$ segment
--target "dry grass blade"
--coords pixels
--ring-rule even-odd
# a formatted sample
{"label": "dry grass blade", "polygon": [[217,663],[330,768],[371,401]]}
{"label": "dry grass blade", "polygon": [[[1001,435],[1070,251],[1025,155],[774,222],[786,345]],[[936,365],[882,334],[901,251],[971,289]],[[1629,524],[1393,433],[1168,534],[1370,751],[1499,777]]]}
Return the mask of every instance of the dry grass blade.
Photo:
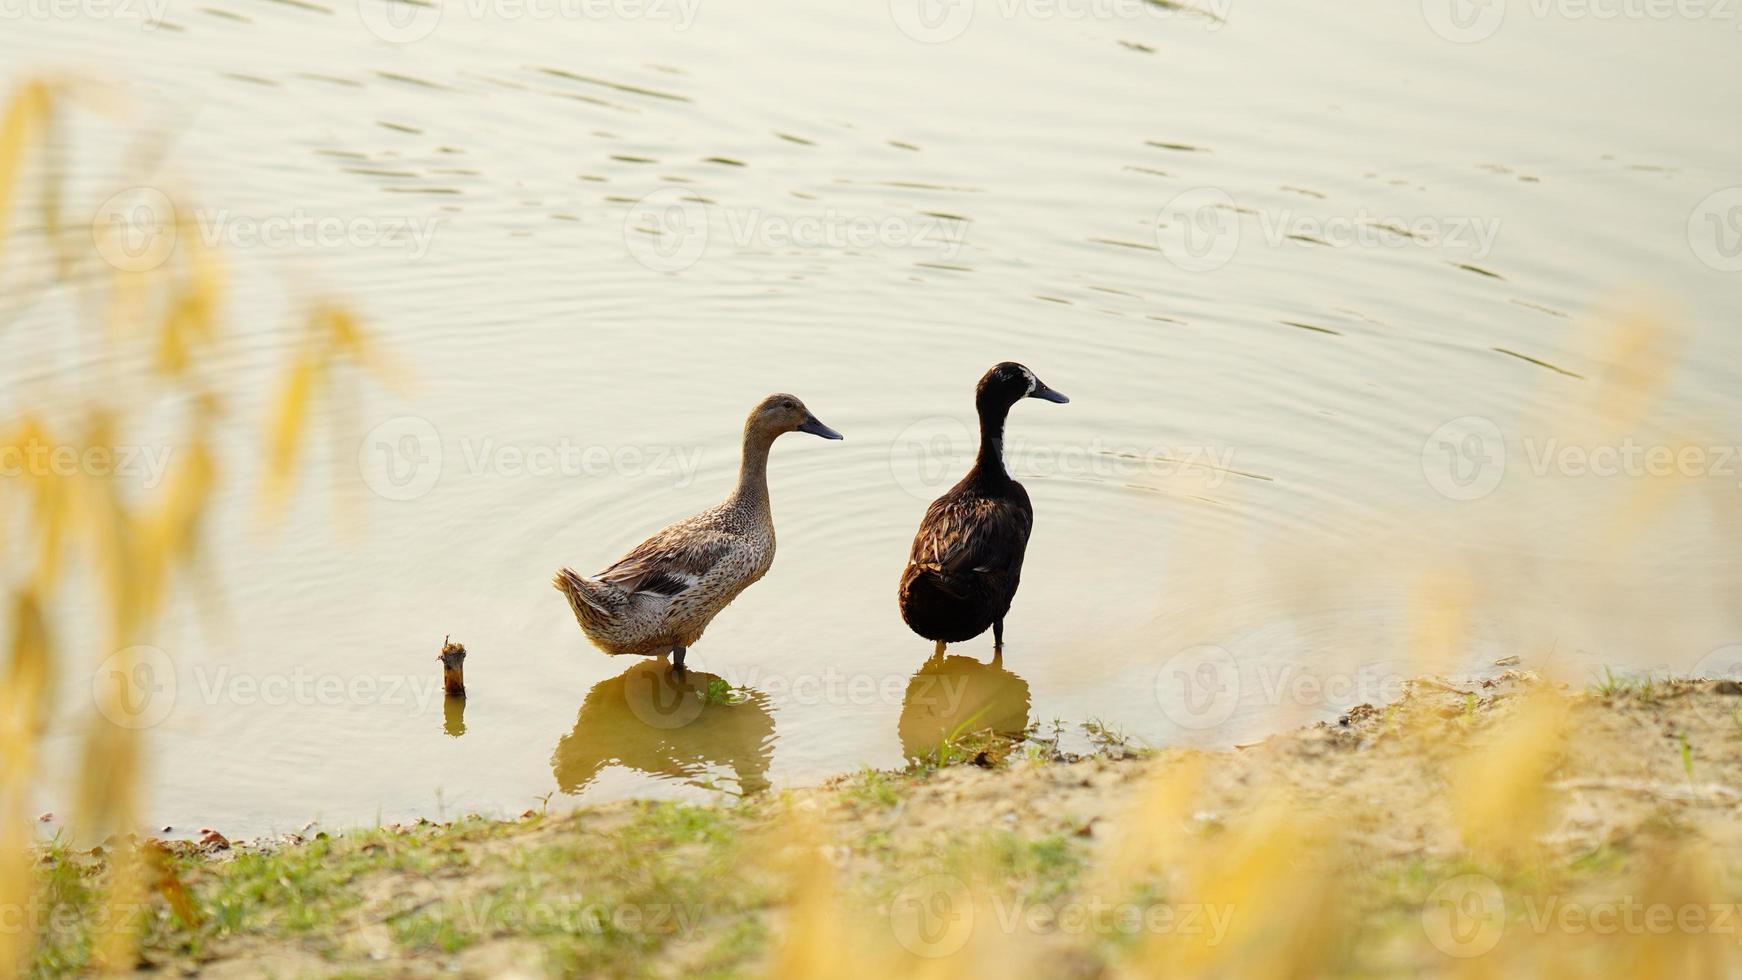
{"label": "dry grass blade", "polygon": [[25,160],[31,148],[39,143],[47,126],[52,107],[51,89],[45,82],[27,82],[15,93],[0,117],[0,263],[5,259],[6,245]]}
{"label": "dry grass blade", "polygon": [[269,506],[277,507],[289,489],[315,389],[322,375],[322,361],[306,351],[299,356],[287,373],[275,402],[274,419],[270,432],[267,490]]}
{"label": "dry grass blade", "polygon": [[[50,697],[52,658],[47,624],[36,596],[26,591],[13,598],[11,611],[13,627],[5,673],[0,678],[0,784],[0,908],[17,910],[28,907],[32,889],[30,838],[27,800],[35,768],[35,746],[42,712]],[[35,940],[29,929],[0,928],[0,976],[17,975],[28,961]]]}
{"label": "dry grass blade", "polygon": [[1465,842],[1477,853],[1493,859],[1514,859],[1527,854],[1536,836],[1546,829],[1550,813],[1549,778],[1558,762],[1567,730],[1567,707],[1564,699],[1545,691],[1522,697],[1512,716],[1470,743],[1452,775],[1451,801]]}

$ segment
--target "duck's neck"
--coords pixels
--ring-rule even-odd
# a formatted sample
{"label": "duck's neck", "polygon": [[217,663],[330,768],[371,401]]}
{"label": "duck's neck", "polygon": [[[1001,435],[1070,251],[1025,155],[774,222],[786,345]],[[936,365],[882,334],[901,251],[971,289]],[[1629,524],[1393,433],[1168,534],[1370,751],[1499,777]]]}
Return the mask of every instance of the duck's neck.
{"label": "duck's neck", "polygon": [[733,509],[751,515],[766,516],[770,510],[767,476],[767,461],[772,444],[779,432],[770,433],[747,427],[743,437],[740,471],[737,487],[728,502]]}
{"label": "duck's neck", "polygon": [[1004,460],[1004,432],[1009,406],[981,404],[978,408],[980,420],[980,444],[973,471],[978,481],[994,483],[1006,482],[1011,479]]}

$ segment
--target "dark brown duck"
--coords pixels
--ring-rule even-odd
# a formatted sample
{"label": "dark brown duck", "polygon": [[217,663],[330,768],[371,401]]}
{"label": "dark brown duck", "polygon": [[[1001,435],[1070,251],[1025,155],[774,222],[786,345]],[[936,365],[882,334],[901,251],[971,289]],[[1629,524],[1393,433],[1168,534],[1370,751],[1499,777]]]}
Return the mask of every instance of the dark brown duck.
{"label": "dark brown duck", "polygon": [[1032,506],[1024,487],[1010,476],[1003,461],[1003,433],[1009,409],[1024,398],[1037,398],[1062,404],[1070,399],[1041,382],[1028,368],[1011,361],[994,366],[979,382],[975,398],[981,429],[979,450],[974,465],[963,479],[930,505],[923,518],[900,582],[899,601],[904,621],[917,633],[940,644],[970,640],[992,627],[997,649],[1003,645],[1003,622],[1016,592],[1033,520]]}

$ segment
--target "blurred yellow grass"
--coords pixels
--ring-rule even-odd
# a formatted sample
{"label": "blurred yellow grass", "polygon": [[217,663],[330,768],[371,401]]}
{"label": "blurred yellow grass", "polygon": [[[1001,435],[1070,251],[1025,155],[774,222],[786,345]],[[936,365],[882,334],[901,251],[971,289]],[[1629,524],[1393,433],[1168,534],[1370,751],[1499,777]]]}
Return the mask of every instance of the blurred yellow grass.
{"label": "blurred yellow grass", "polygon": [[0,117],[0,263],[5,261],[7,233],[11,227],[20,178],[27,154],[34,148],[40,146],[53,108],[53,94],[48,84],[40,80],[25,83],[13,94]]}
{"label": "blurred yellow grass", "polygon": [[1547,786],[1556,765],[1566,731],[1567,707],[1561,698],[1544,690],[1525,697],[1517,711],[1486,738],[1474,740],[1454,768],[1449,790],[1450,802],[1466,844],[1476,856],[1489,861],[1519,860],[1528,857],[1534,838],[1549,828],[1551,796]]}
{"label": "blurred yellow grass", "polygon": [[[30,795],[42,777],[35,750],[57,665],[68,652],[58,649],[47,611],[67,586],[63,574],[73,549],[92,572],[103,613],[105,647],[81,659],[94,663],[111,650],[107,684],[97,684],[80,752],[75,828],[84,839],[136,829],[138,790],[146,752],[134,727],[119,722],[136,698],[132,644],[140,642],[167,605],[178,577],[194,568],[202,546],[200,528],[222,473],[212,432],[225,416],[221,369],[208,363],[220,338],[227,277],[221,257],[203,246],[182,212],[172,219],[183,226],[170,260],[147,270],[120,270],[95,259],[89,246],[72,250],[66,243],[91,224],[67,222],[54,167],[47,167],[37,198],[50,248],[76,257],[53,266],[66,288],[97,293],[80,308],[102,310],[99,324],[70,324],[114,349],[145,343],[147,365],[167,382],[164,386],[107,382],[93,394],[80,390],[24,411],[0,435],[0,445],[26,460],[48,450],[109,459],[124,441],[126,422],[173,398],[185,398],[184,431],[172,444],[171,468],[159,488],[122,487],[110,474],[32,466],[0,486],[0,508],[27,510],[30,541],[0,540],[11,566],[28,569],[12,597],[0,725],[6,737],[0,744],[0,909],[27,910],[32,898]],[[358,319],[336,303],[322,303],[307,315],[310,343],[294,360],[274,413],[269,496],[280,503],[292,482],[301,442],[310,438],[310,397],[332,371],[348,363],[372,367],[382,364]],[[0,114],[0,264],[5,261],[29,159],[43,150],[53,115],[62,110],[59,90],[43,80],[19,85]],[[124,912],[144,899],[146,870],[133,848],[114,849],[102,884],[111,923],[136,923]],[[132,926],[98,930],[94,961],[104,970],[132,970],[137,936]],[[0,928],[0,977],[16,976],[29,966],[35,936],[32,929]],[[85,264],[102,274],[73,281],[72,272]],[[16,525],[0,519],[0,531]]]}

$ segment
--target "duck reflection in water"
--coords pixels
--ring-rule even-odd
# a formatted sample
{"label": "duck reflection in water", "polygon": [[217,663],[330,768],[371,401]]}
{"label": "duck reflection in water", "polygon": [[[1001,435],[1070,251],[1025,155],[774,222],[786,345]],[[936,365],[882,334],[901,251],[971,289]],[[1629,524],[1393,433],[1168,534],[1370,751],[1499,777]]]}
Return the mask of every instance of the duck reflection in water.
{"label": "duck reflection in water", "polygon": [[912,676],[906,690],[898,726],[904,754],[912,762],[934,757],[942,744],[970,734],[990,732],[1006,738],[1020,739],[1030,725],[1030,687],[1022,677],[1004,668],[1000,652],[988,664],[966,656],[946,656],[939,651]]}
{"label": "duck reflection in water", "polygon": [[638,663],[622,674],[595,684],[581,705],[573,730],[560,739],[550,761],[560,791],[579,795],[608,766],[619,765],[658,777],[715,789],[712,778],[721,770],[729,771],[740,795],[750,796],[768,789],[767,772],[771,761],[774,724],[763,693],[730,689],[718,676],[691,669],[679,675],[655,660]]}

